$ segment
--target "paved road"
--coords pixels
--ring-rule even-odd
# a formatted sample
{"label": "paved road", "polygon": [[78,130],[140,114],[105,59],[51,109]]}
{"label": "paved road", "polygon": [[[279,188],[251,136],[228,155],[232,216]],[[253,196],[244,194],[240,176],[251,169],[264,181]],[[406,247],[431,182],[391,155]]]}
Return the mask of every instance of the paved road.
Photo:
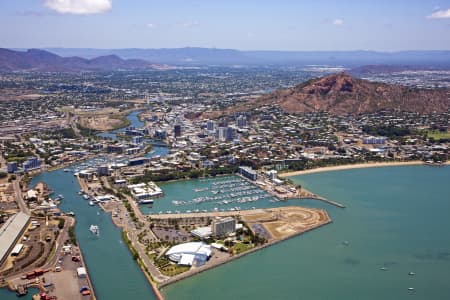
{"label": "paved road", "polygon": [[[139,221],[144,223],[147,228],[149,227],[148,220],[147,222],[146,216],[143,215],[139,207],[139,203],[138,205],[135,200],[129,195],[124,194],[130,204],[132,209],[135,214],[135,215]],[[106,177],[102,177],[102,181],[106,187],[111,188],[109,189],[114,189],[110,184]],[[150,230],[149,229],[149,233],[154,241],[159,241],[158,237]]]}
{"label": "paved road", "polygon": [[[149,258],[145,251],[145,246],[140,243],[138,238],[136,229],[134,224],[128,215],[128,222],[123,222],[124,229],[128,234],[128,236],[134,248],[135,248],[144,264],[150,273],[154,280],[158,282],[162,282],[170,278],[162,274]],[[125,195],[127,199],[130,204],[133,211],[138,220],[143,223],[145,228],[149,228],[150,224],[140,210],[138,205],[131,196]],[[108,180],[104,177],[102,177],[102,181],[106,187],[112,188]],[[155,241],[159,241],[155,234],[149,229],[149,233]],[[122,210],[126,212],[126,208],[121,204],[123,206]]]}
{"label": "paved road", "polygon": [[16,198],[17,203],[21,211],[29,215],[30,215],[30,211],[27,206],[23,198],[22,192],[19,183],[22,178],[21,176],[17,176],[17,178],[14,182],[13,180],[13,186]]}

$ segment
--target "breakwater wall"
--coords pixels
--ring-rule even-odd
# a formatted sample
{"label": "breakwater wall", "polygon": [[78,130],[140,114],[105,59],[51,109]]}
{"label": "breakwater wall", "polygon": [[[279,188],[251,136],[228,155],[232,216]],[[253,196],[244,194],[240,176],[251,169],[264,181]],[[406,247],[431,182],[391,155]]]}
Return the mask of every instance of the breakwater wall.
{"label": "breakwater wall", "polygon": [[316,229],[333,222],[330,218],[328,221],[315,227],[306,229],[306,230],[296,233],[281,239],[271,241],[263,245],[258,246],[252,249],[242,253],[235,255],[231,257],[219,260],[209,265],[205,265],[197,269],[191,270],[173,277],[159,284],[158,287],[161,289],[169,285],[190,277],[230,262],[263,249],[274,245],[290,239],[305,233],[312,230]]}

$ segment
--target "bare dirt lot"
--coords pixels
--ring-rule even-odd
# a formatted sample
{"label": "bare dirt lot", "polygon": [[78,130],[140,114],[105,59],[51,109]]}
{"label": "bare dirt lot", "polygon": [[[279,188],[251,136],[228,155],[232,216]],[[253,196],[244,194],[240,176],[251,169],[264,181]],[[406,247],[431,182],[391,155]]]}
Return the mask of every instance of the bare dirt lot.
{"label": "bare dirt lot", "polygon": [[103,115],[86,115],[80,116],[80,124],[84,127],[97,130],[105,131],[114,129],[120,127],[125,124],[123,116],[114,114],[107,114]]}
{"label": "bare dirt lot", "polygon": [[331,220],[325,210],[300,207],[293,206],[295,207],[285,207],[268,209],[261,213],[250,214],[243,216],[243,220],[247,222],[253,229],[261,229],[261,233],[264,233],[262,227],[270,234],[272,239],[282,239],[292,235],[298,234],[304,232],[331,222]]}

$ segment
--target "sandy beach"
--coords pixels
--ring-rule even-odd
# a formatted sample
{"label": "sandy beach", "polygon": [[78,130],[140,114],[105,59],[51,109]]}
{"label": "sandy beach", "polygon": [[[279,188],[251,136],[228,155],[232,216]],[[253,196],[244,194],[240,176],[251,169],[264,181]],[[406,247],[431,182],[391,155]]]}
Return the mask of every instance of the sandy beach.
{"label": "sandy beach", "polygon": [[[322,172],[326,172],[344,170],[352,169],[367,168],[379,167],[398,166],[417,165],[421,165],[425,163],[422,161],[409,161],[407,162],[380,162],[368,163],[354,164],[335,166],[326,167],[304,170],[300,171],[288,172],[279,174],[280,177],[287,177],[299,175],[309,174]],[[449,165],[448,161],[445,165]]]}

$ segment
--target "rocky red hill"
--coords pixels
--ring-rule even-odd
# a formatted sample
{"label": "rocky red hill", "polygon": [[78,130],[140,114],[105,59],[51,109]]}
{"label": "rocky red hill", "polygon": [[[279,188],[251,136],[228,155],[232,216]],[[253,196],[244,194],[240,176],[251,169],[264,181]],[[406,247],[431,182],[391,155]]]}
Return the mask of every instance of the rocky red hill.
{"label": "rocky red hill", "polygon": [[307,81],[292,88],[279,90],[230,109],[230,113],[241,111],[249,111],[254,108],[266,105],[278,105],[285,111],[291,113],[298,113],[320,111],[326,111],[334,115],[367,113],[386,110],[417,112],[423,114],[447,111],[450,107],[450,91],[439,89],[433,90],[417,89],[368,81],[354,78],[347,74],[341,73]]}

